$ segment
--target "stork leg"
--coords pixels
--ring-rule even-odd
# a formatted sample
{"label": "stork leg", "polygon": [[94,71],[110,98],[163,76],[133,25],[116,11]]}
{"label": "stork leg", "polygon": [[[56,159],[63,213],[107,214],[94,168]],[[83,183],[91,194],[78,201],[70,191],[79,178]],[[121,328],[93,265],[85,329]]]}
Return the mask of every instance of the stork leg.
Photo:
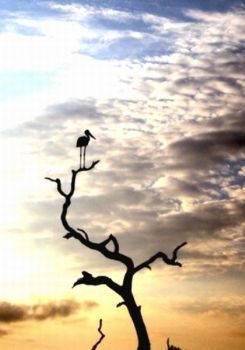
{"label": "stork leg", "polygon": [[84,147],[83,156],[83,168],[85,168],[85,163],[86,151],[86,147]]}
{"label": "stork leg", "polygon": [[80,147],[80,167],[81,169],[81,165],[82,151],[82,147]]}

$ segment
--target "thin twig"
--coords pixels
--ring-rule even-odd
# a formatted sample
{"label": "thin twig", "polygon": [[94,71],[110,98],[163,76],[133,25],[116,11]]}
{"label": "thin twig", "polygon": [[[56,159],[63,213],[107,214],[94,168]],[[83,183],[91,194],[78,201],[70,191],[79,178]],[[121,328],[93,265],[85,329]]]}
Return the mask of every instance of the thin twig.
{"label": "thin twig", "polygon": [[100,336],[99,340],[95,343],[91,349],[92,350],[96,350],[98,346],[102,341],[105,336],[106,335],[102,332],[101,328],[102,330],[102,319],[100,319],[99,322],[98,332],[99,332],[101,336]]}
{"label": "thin twig", "polygon": [[118,308],[124,305],[126,306],[125,302],[120,302],[115,306]]}
{"label": "thin twig", "polygon": [[55,182],[57,185],[57,191],[64,197],[68,196],[66,194],[62,189],[61,182],[59,178],[55,179],[49,177],[45,177],[45,179],[51,181],[51,182]]}

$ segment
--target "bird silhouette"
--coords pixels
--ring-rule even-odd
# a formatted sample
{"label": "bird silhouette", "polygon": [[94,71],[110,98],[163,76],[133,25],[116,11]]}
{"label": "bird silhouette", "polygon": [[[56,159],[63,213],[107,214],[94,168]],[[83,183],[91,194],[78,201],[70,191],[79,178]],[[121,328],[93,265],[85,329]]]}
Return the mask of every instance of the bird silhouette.
{"label": "bird silhouette", "polygon": [[85,162],[86,152],[86,148],[90,140],[90,136],[91,137],[94,139],[96,139],[91,133],[89,130],[85,130],[84,134],[86,135],[84,136],[82,136],[77,139],[76,147],[79,147],[80,149],[80,167],[81,169],[82,157],[82,148],[83,150],[83,168],[85,168]]}

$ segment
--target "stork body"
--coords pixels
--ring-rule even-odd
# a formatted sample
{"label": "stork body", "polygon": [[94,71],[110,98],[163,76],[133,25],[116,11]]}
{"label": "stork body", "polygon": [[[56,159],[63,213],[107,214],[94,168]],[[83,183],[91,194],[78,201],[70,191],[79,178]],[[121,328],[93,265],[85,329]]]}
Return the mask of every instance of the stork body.
{"label": "stork body", "polygon": [[85,168],[85,162],[86,152],[86,148],[90,140],[90,136],[91,137],[95,139],[95,137],[91,134],[89,130],[85,130],[84,135],[85,133],[85,135],[78,138],[77,140],[76,147],[79,147],[80,149],[80,169],[82,165],[82,157],[83,159],[83,168]]}

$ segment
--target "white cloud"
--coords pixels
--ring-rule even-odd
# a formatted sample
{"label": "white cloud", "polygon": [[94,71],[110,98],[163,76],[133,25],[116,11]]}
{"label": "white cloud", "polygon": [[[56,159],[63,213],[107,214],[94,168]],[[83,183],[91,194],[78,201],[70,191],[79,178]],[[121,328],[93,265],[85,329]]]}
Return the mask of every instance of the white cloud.
{"label": "white cloud", "polygon": [[[5,222],[5,228],[12,229],[14,225],[48,235],[57,231],[57,218],[51,203],[54,199],[56,192],[51,193],[49,184],[38,185],[44,176],[59,176],[67,181],[70,170],[78,160],[78,151],[75,147],[76,137],[88,126],[98,139],[89,148],[89,159],[102,159],[97,172],[81,180],[81,191],[88,188],[89,194],[84,195],[82,224],[93,232],[101,234],[107,233],[108,228],[120,236],[124,249],[134,251],[137,259],[158,249],[160,241],[170,246],[189,236],[194,242],[197,234],[204,244],[196,249],[199,254],[211,237],[223,242],[217,234],[219,229],[228,241],[228,232],[237,223],[237,241],[241,238],[240,209],[234,204],[242,199],[240,188],[229,184],[232,174],[218,173],[217,167],[233,157],[239,159],[238,149],[229,149],[229,139],[225,138],[224,131],[238,131],[239,127],[234,128],[227,120],[238,120],[237,115],[243,104],[243,59],[240,53],[231,52],[240,45],[241,17],[237,12],[221,15],[191,11],[187,13],[195,22],[178,22],[157,16],[124,13],[102,8],[96,9],[73,4],[65,5],[50,3],[51,7],[64,13],[59,19],[50,17],[34,19],[27,17],[16,17],[11,21],[17,25],[0,34],[0,44],[2,69],[48,71],[55,76],[55,84],[42,92],[13,100],[8,104],[4,101],[1,106],[7,116],[4,128],[11,128],[19,124],[17,129],[5,133],[8,151],[14,145],[11,140],[24,138],[28,143],[28,147],[12,153],[19,157],[18,162],[7,163],[3,174],[9,211],[13,197],[10,192],[12,178],[8,178],[7,168],[21,175],[13,187],[19,202],[26,210],[25,215],[16,218],[14,223]],[[144,59],[131,57],[131,47],[125,49],[125,58],[99,60],[101,49],[109,48],[112,43],[120,46],[121,40],[130,37],[138,40],[141,49],[146,49]],[[140,20],[146,25],[143,31],[137,31],[106,28],[100,29],[89,20],[94,17],[112,20],[117,17],[119,21]],[[39,34],[29,36],[19,33],[17,24],[38,29]],[[196,269],[192,264],[195,258],[193,254],[189,269],[190,274],[202,273],[205,268],[204,263]],[[75,202],[73,218],[80,224],[81,207]],[[164,50],[152,56],[150,45],[158,46]],[[205,156],[199,141],[204,139],[209,151]],[[208,269],[218,272],[217,263],[212,260]],[[215,147],[216,137],[228,142]],[[139,236],[144,238],[144,247],[137,246]],[[229,271],[229,264],[221,268]],[[91,223],[91,211],[95,217]],[[235,256],[231,265],[237,261]]]}
{"label": "white cloud", "polygon": [[60,11],[66,13],[76,20],[82,20],[87,19],[90,17],[94,17],[96,16],[112,20],[113,21],[126,21],[130,19],[133,19],[138,18],[140,17],[135,14],[133,14],[128,12],[115,10],[108,7],[95,7],[87,5],[82,5],[77,3],[67,4],[60,4],[52,2],[49,2],[49,7]]}

